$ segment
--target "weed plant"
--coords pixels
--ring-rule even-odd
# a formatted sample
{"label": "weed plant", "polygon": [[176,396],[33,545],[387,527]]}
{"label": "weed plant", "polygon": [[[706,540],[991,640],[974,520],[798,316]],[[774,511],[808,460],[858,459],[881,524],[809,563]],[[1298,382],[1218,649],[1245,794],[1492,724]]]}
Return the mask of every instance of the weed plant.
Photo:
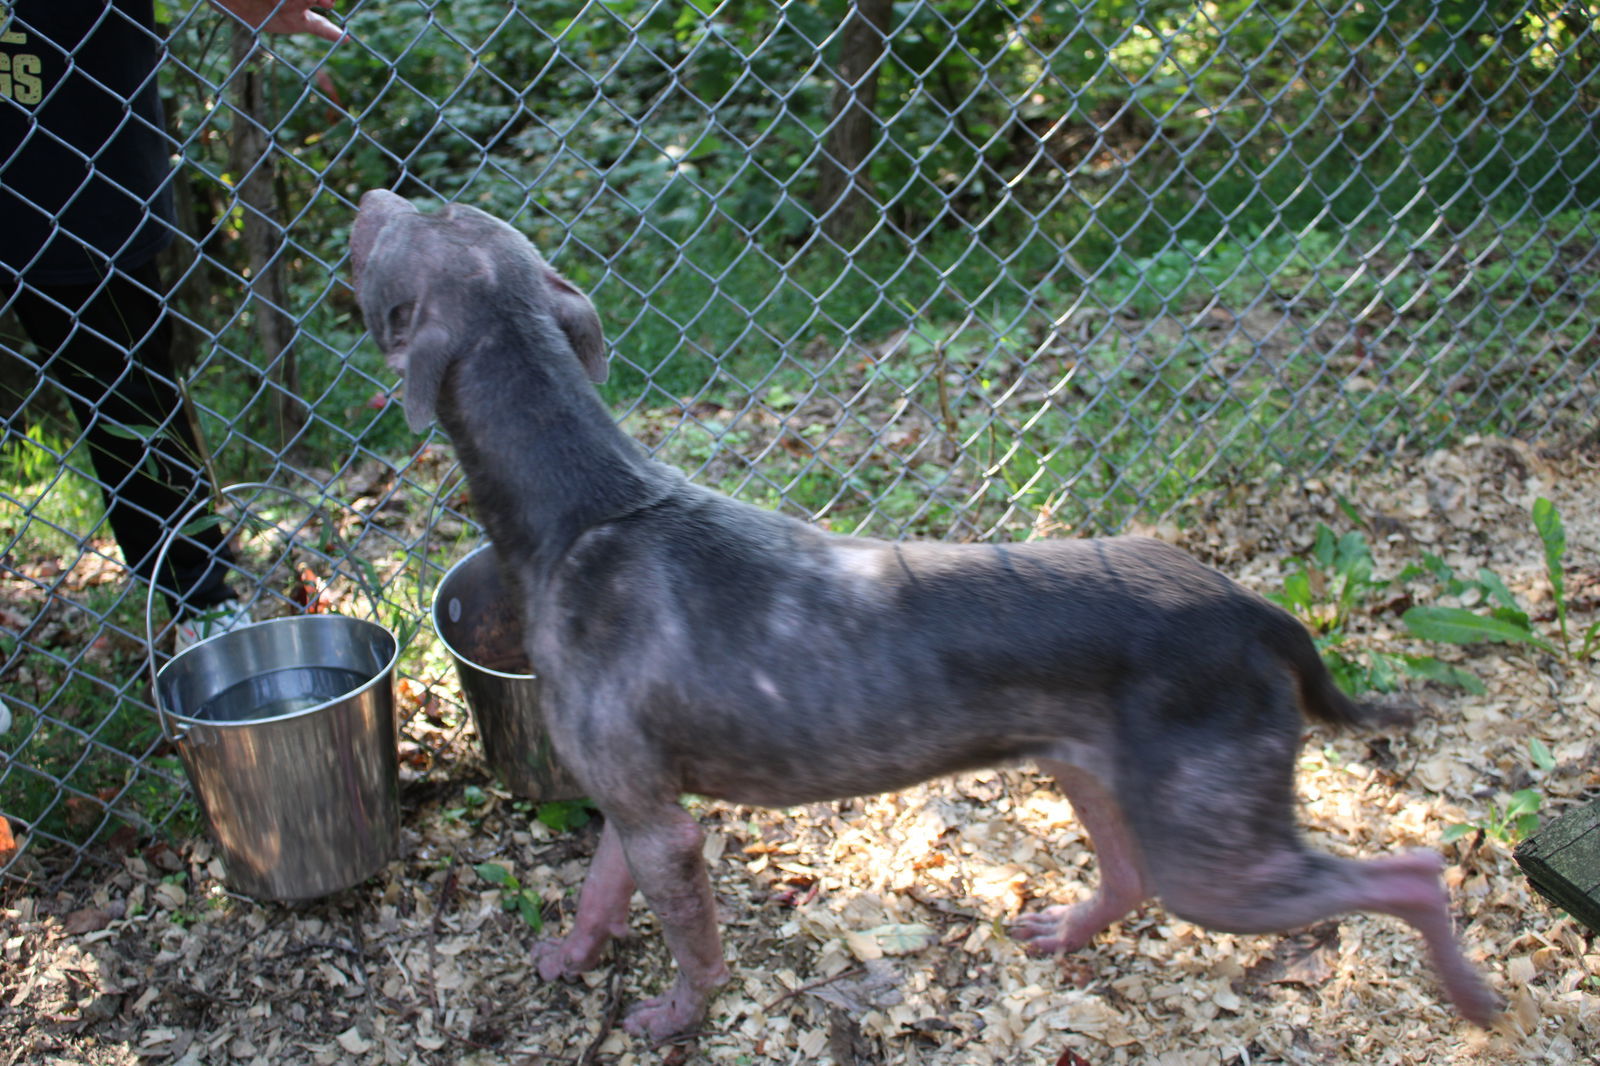
{"label": "weed plant", "polygon": [[1589,661],[1600,647],[1600,619],[1576,638],[1568,632],[1569,606],[1566,590],[1564,563],[1566,538],[1564,522],[1554,504],[1542,496],[1531,507],[1530,518],[1542,544],[1545,573],[1554,606],[1557,633],[1553,639],[1541,634],[1524,608],[1496,574],[1481,568],[1475,579],[1461,579],[1433,555],[1425,558],[1425,570],[1434,576],[1447,594],[1474,600],[1477,607],[1419,605],[1407,610],[1403,621],[1414,634],[1428,640],[1464,644],[1489,642],[1525,645],[1575,665]]}

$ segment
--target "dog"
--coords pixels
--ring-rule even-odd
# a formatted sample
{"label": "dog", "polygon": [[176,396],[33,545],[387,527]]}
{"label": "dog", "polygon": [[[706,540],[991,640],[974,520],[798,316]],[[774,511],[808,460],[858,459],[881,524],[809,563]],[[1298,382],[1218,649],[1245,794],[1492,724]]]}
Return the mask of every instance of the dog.
{"label": "dog", "polygon": [[988,544],[902,543],[834,535],[698,486],[650,456],[615,424],[592,386],[607,376],[607,354],[595,308],[510,225],[466,205],[424,214],[393,192],[364,194],[350,241],[359,304],[376,343],[403,378],[405,419],[419,433],[436,418],[452,441],[504,571],[520,593],[528,656],[543,678],[542,700],[554,749],[605,817],[570,932],[534,948],[543,979],[569,978],[597,966],[610,939],[624,934],[636,886],[658,918],[678,971],[670,989],[631,1008],[624,1027],[658,1041],[695,1029],[727,975],[698,825],[678,802],[684,792],[770,808],[889,791],[944,774],[1030,759],[1057,781],[1090,835],[1102,876],[1089,900],[1020,916],[1009,932],[1031,954],[1073,951],[1151,897],[1198,926],[1234,933],[1280,932],[1358,909],[1397,916],[1422,934],[1447,997],[1466,1019],[1487,1026],[1499,1003],[1455,942],[1438,855],[1422,851],[1356,861],[1309,850],[1293,822],[1294,773],[1305,717],[1339,727],[1377,723],[1380,711],[1354,703],[1335,686],[1306,631],[1291,615],[1172,546],[1139,536]]}

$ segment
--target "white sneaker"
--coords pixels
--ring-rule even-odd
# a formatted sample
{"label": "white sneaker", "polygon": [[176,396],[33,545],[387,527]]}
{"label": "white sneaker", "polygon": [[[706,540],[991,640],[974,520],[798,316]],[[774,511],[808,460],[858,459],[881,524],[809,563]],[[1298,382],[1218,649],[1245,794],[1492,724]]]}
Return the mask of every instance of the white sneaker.
{"label": "white sneaker", "polygon": [[175,651],[180,652],[201,641],[249,624],[254,621],[249,609],[236,600],[230,599],[197,614],[190,616],[178,624],[175,637]]}

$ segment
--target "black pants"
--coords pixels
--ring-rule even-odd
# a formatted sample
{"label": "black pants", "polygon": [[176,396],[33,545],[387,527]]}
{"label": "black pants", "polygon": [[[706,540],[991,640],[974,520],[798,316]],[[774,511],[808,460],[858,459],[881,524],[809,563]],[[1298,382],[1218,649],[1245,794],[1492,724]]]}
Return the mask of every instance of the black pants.
{"label": "black pants", "polygon": [[[198,443],[178,389],[171,354],[171,335],[160,272],[152,263],[115,273],[103,284],[19,285],[12,305],[26,332],[45,355],[40,371],[65,391],[81,429],[106,506],[109,522],[127,564],[149,581],[160,545],[175,521],[211,492]],[[206,528],[175,538],[158,585],[174,614],[201,612],[231,597],[220,563],[230,559],[215,523],[206,523]]]}

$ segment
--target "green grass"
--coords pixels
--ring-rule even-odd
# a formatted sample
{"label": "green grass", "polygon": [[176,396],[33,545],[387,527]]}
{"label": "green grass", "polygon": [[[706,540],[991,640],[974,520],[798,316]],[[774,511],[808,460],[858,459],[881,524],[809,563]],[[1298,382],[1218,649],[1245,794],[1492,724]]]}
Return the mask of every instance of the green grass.
{"label": "green grass", "polygon": [[[120,825],[165,827],[180,835],[196,829],[199,815],[188,797],[177,758],[162,744],[159,724],[153,711],[143,702],[145,661],[141,646],[112,636],[92,618],[100,615],[126,632],[142,631],[142,606],[116,586],[103,586],[74,596],[86,611],[64,621],[66,629],[47,649],[23,651],[13,666],[9,706],[15,719],[5,738],[9,759],[0,764],[0,790],[5,796],[5,813],[37,833],[74,842],[103,839]],[[9,661],[17,649],[17,637],[0,636],[0,657]]]}

